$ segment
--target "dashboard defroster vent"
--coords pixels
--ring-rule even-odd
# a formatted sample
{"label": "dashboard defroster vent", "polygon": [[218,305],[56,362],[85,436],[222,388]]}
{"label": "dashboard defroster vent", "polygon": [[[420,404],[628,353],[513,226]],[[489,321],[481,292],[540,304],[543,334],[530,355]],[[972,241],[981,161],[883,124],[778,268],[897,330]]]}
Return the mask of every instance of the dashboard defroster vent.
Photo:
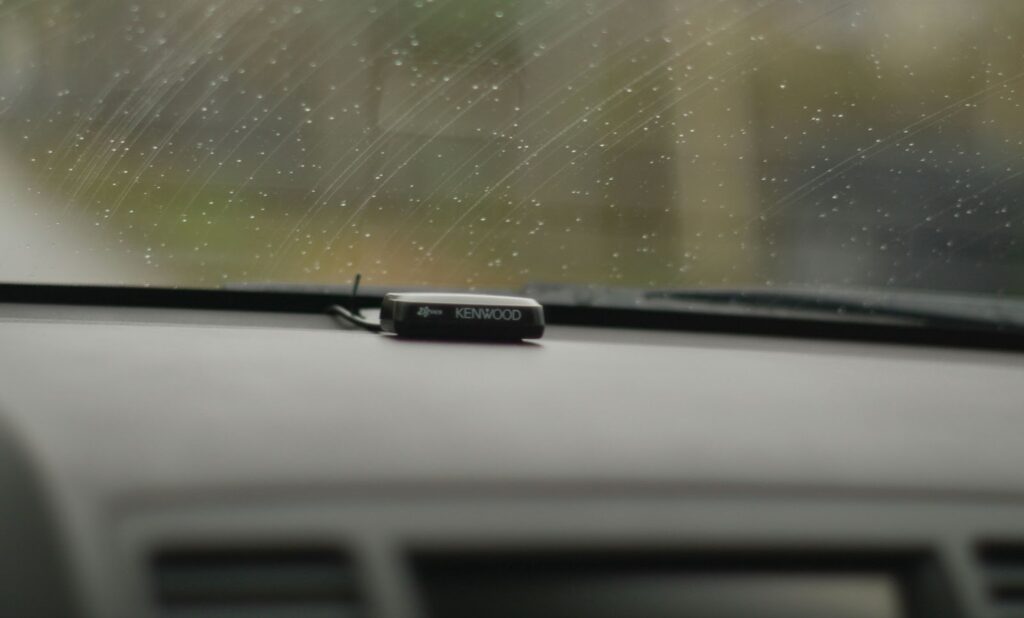
{"label": "dashboard defroster vent", "polygon": [[1001,616],[1019,616],[1024,618],[1024,542],[1017,543],[982,543],[979,549],[980,574],[986,586],[986,594]]}
{"label": "dashboard defroster vent", "polygon": [[158,615],[162,617],[183,618],[238,618],[245,616],[264,618],[334,618],[363,616],[364,604],[353,562],[343,553],[327,549],[265,549],[238,548],[234,549],[178,549],[157,553],[153,563],[153,577]]}

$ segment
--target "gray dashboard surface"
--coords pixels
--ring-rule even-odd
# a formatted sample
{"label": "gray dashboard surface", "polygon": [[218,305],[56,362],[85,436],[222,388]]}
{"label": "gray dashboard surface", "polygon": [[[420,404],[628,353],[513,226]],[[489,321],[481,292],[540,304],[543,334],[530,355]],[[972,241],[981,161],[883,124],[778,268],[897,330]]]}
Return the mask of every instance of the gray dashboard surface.
{"label": "gray dashboard surface", "polygon": [[969,492],[1024,493],[1024,356],[1016,354],[677,333],[610,331],[555,326],[536,345],[420,342],[339,329],[325,318],[296,317],[297,328],[287,328],[281,316],[186,324],[156,311],[93,312],[76,321],[58,312],[43,320],[8,314],[0,323],[0,408],[26,437],[59,491],[92,500],[133,493],[326,484],[421,483],[650,483]]}
{"label": "gray dashboard surface", "polygon": [[[412,342],[343,328],[324,316],[0,304],[0,422],[12,427],[27,468],[7,489],[31,477],[32,507],[53,506],[55,526],[37,533],[41,548],[64,553],[87,616],[139,616],[152,611],[144,566],[160,540],[230,538],[243,532],[273,541],[307,534],[344,535],[368,563],[378,615],[417,616],[395,553],[402,539],[576,539],[583,544],[634,541],[802,543],[892,544],[938,551],[970,615],[985,615],[984,587],[973,569],[969,545],[981,532],[1019,536],[1024,482],[1024,354],[685,333],[554,327],[536,344]],[[53,565],[34,582],[52,586],[65,571]],[[30,519],[0,525],[0,541]]]}

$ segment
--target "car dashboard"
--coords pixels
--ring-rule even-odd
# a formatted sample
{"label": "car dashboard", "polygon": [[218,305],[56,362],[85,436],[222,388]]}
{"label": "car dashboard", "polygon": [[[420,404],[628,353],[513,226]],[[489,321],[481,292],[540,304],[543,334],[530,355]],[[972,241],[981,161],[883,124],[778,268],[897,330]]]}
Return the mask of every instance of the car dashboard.
{"label": "car dashboard", "polygon": [[826,615],[879,618],[1024,615],[1024,359],[1016,352],[774,337],[552,325],[537,343],[407,341],[344,328],[325,315],[11,303],[0,306],[0,435],[7,444],[6,505],[0,536],[20,549],[0,557],[8,588],[0,598],[1,615],[164,616],[366,616],[397,617],[506,616]]}

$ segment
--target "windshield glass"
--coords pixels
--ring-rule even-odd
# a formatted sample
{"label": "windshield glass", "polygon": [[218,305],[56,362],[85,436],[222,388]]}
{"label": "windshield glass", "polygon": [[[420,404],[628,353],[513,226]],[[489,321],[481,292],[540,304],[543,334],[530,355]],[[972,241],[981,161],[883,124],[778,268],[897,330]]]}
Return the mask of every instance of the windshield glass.
{"label": "windshield glass", "polygon": [[914,289],[1010,296],[1024,293],[1024,109],[1024,3],[1014,0],[787,1],[767,0],[579,0],[171,1],[0,0],[0,280],[206,287],[245,282],[345,284],[359,271],[368,285],[517,289],[531,283],[574,283],[646,288],[765,287]]}

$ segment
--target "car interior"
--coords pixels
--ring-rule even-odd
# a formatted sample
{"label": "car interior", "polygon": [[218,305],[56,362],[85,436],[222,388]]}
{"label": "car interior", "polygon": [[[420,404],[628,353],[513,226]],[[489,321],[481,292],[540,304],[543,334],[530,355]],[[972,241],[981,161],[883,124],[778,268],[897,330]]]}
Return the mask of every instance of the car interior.
{"label": "car interior", "polygon": [[1009,0],[824,0],[543,0],[166,1],[0,0],[0,616],[92,618],[968,618],[1024,616],[1024,72],[1024,4]]}

